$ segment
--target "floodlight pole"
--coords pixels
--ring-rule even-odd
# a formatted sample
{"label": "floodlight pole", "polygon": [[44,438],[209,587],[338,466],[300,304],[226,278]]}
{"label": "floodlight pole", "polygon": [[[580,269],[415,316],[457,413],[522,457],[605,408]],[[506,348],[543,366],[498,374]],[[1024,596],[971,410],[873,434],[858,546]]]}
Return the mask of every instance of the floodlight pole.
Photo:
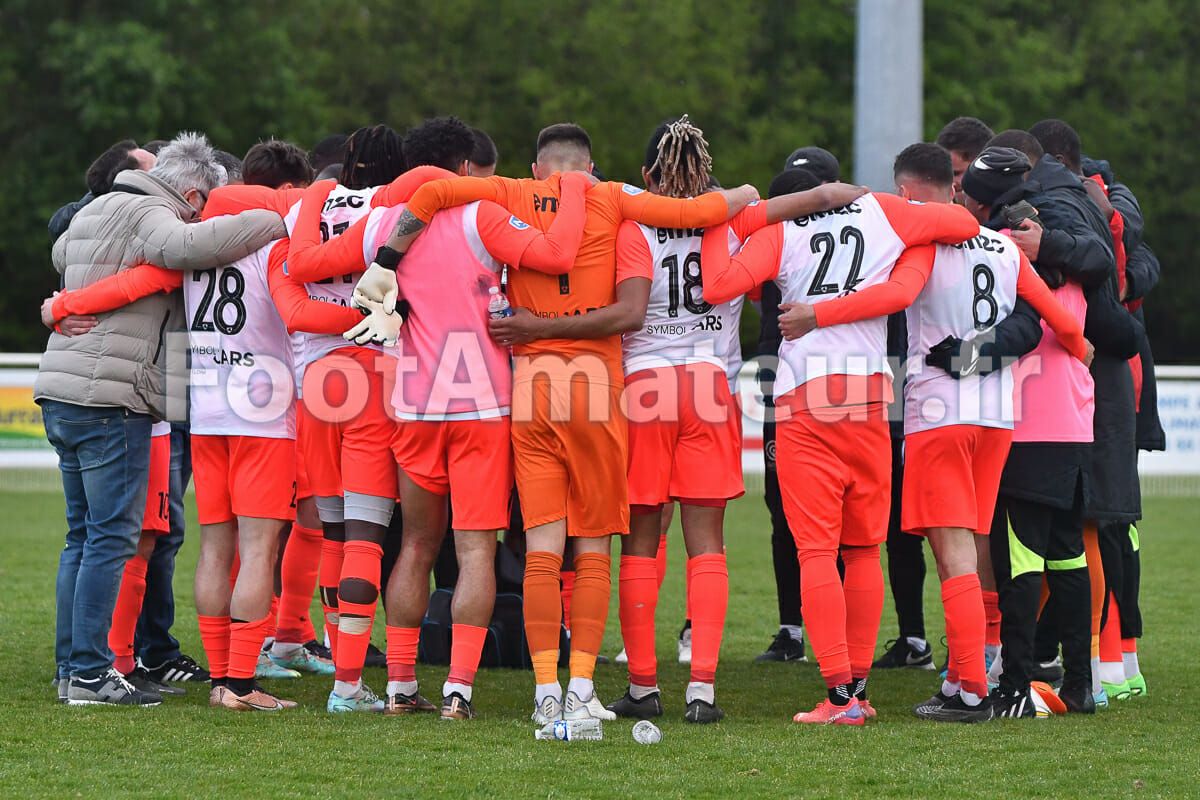
{"label": "floodlight pole", "polygon": [[893,191],[892,166],[895,157],[905,146],[923,140],[923,59],[922,32],[923,0],[858,0],[856,38],[855,117],[854,144],[854,181],[878,191]]}

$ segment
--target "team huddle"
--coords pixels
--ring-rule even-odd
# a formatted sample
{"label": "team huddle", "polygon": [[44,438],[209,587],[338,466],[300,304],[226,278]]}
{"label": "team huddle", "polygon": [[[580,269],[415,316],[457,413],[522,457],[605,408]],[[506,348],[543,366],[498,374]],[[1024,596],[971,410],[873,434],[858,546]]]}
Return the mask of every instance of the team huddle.
{"label": "team huddle", "polygon": [[[827,695],[794,722],[861,726],[877,715],[867,696],[885,596],[880,552],[897,497],[902,530],[929,539],[941,582],[949,655],[942,685],[913,711],[927,720],[972,722],[1091,710],[1108,696],[1145,693],[1137,661],[1137,516],[1116,499],[1137,492],[1133,420],[1141,390],[1139,350],[1144,344],[1129,258],[1141,245],[1141,212],[1112,174],[1082,178],[1078,136],[1058,120],[994,137],[978,120],[958,119],[946,129],[987,133],[909,146],[895,157],[895,194],[841,183],[826,151],[802,147],[761,197],[752,185],[721,189],[703,133],[685,114],[653,130],[638,186],[598,179],[586,130],[566,122],[539,132],[531,179],[497,177],[491,140],[453,117],[428,120],[402,137],[384,125],[356,130],[329,176],[316,175],[311,154],[283,141],[263,141],[228,169],[202,135],[182,134],[144,164],[114,173],[110,190],[80,209],[52,248],[65,287],[42,307],[52,333],[35,389],[68,489],[68,544],[59,576],[58,698],[64,703],[153,705],[178,689],[134,660],[134,637],[155,537],[166,530],[170,420],[187,421],[201,539],[194,595],[212,707],[273,712],[295,705],[257,682],[309,672],[333,679],[326,710],[476,717],[475,678],[495,609],[498,534],[509,527],[515,498],[524,532],[523,625],[534,681],[534,723],[662,716],[654,636],[666,527],[677,503],[686,551],[690,677],[682,698],[689,723],[723,719],[714,688],[730,590],[723,529],[726,504],[743,495],[740,321],[744,305],[775,296],[782,341],[766,394],[771,402],[779,490],[800,571],[800,601]],[[83,580],[98,502],[75,430],[81,405],[124,408],[125,469],[145,494],[145,512],[101,521],[129,546],[107,566],[111,592]],[[439,704],[424,696],[415,674],[433,567],[449,535],[457,565],[448,666]],[[620,537],[619,618],[629,679],[626,695],[605,706],[592,685],[611,601],[611,537]],[[378,603],[385,610],[387,686],[380,697],[362,681]],[[111,616],[106,642],[72,633],[72,617]],[[903,368],[889,354],[889,318],[907,321]],[[1046,641],[1063,667],[1054,687],[1039,680]],[[1120,419],[1129,437],[1092,437],[1102,415]],[[403,519],[397,557],[385,560],[394,513]],[[569,626],[568,683],[559,682],[564,623]],[[315,590],[324,609],[323,633],[308,618]],[[903,443],[893,441],[888,419],[903,419]],[[79,375],[87,374],[89,402],[79,402]]]}

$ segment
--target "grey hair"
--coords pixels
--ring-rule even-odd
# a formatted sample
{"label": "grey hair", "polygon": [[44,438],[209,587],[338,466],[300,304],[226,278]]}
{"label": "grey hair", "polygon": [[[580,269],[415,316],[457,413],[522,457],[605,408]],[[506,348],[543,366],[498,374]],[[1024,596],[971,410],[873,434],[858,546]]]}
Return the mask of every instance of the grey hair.
{"label": "grey hair", "polygon": [[213,189],[226,183],[228,179],[226,169],[216,160],[216,152],[203,133],[184,131],[159,151],[157,162],[149,174],[159,178],[182,194],[190,189],[197,189],[207,195]]}

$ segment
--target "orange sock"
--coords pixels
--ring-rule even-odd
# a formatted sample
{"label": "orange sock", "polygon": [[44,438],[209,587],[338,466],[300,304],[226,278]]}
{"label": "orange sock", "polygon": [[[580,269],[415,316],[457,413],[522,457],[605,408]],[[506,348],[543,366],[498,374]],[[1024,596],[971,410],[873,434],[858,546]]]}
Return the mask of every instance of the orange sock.
{"label": "orange sock", "polygon": [[1123,638],[1121,641],[1121,649],[1122,653],[1137,653],[1137,638]]}
{"label": "orange sock", "polygon": [[537,684],[557,683],[558,649],[563,610],[560,588],[561,555],[545,551],[527,551],[523,582],[524,616],[525,633]]}
{"label": "orange sock", "polygon": [[1121,662],[1123,652],[1120,625],[1119,610],[1114,596],[1110,593],[1108,597],[1108,605],[1107,616],[1099,637],[1099,657],[1102,662]]}
{"label": "orange sock", "polygon": [[273,595],[271,601],[268,617],[268,622],[265,631],[264,639],[274,637],[276,633],[276,625],[278,616],[279,600],[279,595]]}
{"label": "orange sock", "polygon": [[[371,632],[380,582],[381,562],[383,551],[381,545],[369,541],[354,540],[343,543],[343,565],[339,590],[338,654],[335,663],[335,680],[351,683],[357,682],[361,677]],[[347,599],[347,595],[360,596],[364,591],[363,582],[370,587],[370,601],[358,602]]]}
{"label": "orange sock", "polygon": [[447,680],[451,683],[456,683],[472,686],[474,681],[487,633],[486,627],[455,623],[452,626],[452,636],[450,666]]}
{"label": "orange sock", "polygon": [[980,697],[987,695],[988,690],[984,660],[984,650],[986,622],[978,575],[972,573],[951,577],[942,583],[941,592],[943,601],[949,653],[959,682],[964,690]]}
{"label": "orange sock", "polygon": [[657,685],[657,665],[655,651],[655,614],[662,574],[657,571],[658,558],[631,556],[622,556],[620,560],[619,581],[619,617],[628,663],[629,682],[634,685],[652,687]]}
{"label": "orange sock", "polygon": [[846,569],[843,584],[846,613],[846,644],[852,675],[855,679],[868,677],[873,660],[884,602],[884,584],[879,545],[843,547],[840,553]]}
{"label": "orange sock", "polygon": [[335,540],[323,539],[322,544],[319,577],[319,586],[325,621],[325,629],[329,638],[331,651],[336,658],[337,643],[338,611],[338,590],[343,562],[343,543]]}
{"label": "orange sock", "polygon": [[1000,646],[1000,636],[1001,616],[999,608],[999,597],[997,591],[984,591],[982,593],[986,621],[985,644],[989,646]]}
{"label": "orange sock", "polygon": [[837,550],[802,550],[797,551],[801,577],[801,602],[804,612],[807,632],[823,678],[829,688],[849,683],[852,679],[846,632],[847,611],[845,594],[837,566]]}
{"label": "orange sock", "polygon": [[657,587],[661,588],[667,571],[667,533],[660,536],[655,558]]}
{"label": "orange sock", "polygon": [[420,627],[405,627],[386,625],[386,653],[388,681],[416,681],[415,666],[419,643]]}
{"label": "orange sock", "polygon": [[596,657],[600,649],[606,623],[611,592],[611,560],[609,555],[598,553],[577,553],[575,557],[576,578],[573,605],[573,619],[571,645],[570,677],[592,679]]}
{"label": "orange sock", "polygon": [[562,624],[569,632],[571,628],[571,609],[575,586],[576,576],[576,572],[573,570],[561,570],[561,593]]}
{"label": "orange sock", "polygon": [[726,619],[729,594],[729,580],[726,557],[722,552],[697,556],[688,560],[688,592],[691,597],[689,617],[692,621],[692,643],[691,682],[713,683]]}
{"label": "orange sock", "polygon": [[146,586],[147,559],[136,554],[126,562],[114,610],[107,643],[114,655],[114,667],[123,674],[129,674],[135,667],[133,652],[134,635],[143,602]]}
{"label": "orange sock", "polygon": [[302,644],[316,638],[310,616],[313,593],[316,586],[323,547],[323,535],[321,531],[293,524],[284,552],[281,568],[281,591],[278,610],[276,640],[287,643]]}
{"label": "orange sock", "polygon": [[1083,534],[1084,546],[1090,586],[1091,616],[1091,655],[1093,659],[1099,657],[1100,653],[1101,622],[1104,611],[1106,585],[1102,565],[1102,558],[1099,546],[1097,526],[1093,521],[1085,524]]}
{"label": "orange sock", "polygon": [[237,679],[250,679],[254,677],[258,659],[273,617],[269,614],[256,621],[231,620],[229,627],[229,663],[227,677]]}
{"label": "orange sock", "polygon": [[198,615],[198,621],[201,640],[208,662],[210,674],[213,679],[223,679],[227,677],[230,657],[230,639],[231,619],[228,615],[218,616],[210,616]]}

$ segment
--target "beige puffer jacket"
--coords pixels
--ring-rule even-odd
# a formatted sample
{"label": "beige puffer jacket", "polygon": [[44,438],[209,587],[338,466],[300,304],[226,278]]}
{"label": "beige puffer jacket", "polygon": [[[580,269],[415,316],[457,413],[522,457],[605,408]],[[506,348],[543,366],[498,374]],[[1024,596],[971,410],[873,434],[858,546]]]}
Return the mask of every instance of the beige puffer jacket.
{"label": "beige puffer jacket", "polygon": [[[65,289],[78,289],[143,262],[180,270],[213,268],[236,261],[287,234],[277,213],[260,209],[198,223],[194,209],[170,186],[146,172],[128,170],[117,175],[113,191],[92,201],[76,214],[67,231],[54,244],[52,255],[55,268],[63,275]],[[34,400],[52,399],[84,406],[120,407],[164,419],[183,419],[187,393],[186,332],[180,292],[148,296],[112,312],[98,315],[100,323],[87,334],[68,338],[52,332],[34,386]]]}

